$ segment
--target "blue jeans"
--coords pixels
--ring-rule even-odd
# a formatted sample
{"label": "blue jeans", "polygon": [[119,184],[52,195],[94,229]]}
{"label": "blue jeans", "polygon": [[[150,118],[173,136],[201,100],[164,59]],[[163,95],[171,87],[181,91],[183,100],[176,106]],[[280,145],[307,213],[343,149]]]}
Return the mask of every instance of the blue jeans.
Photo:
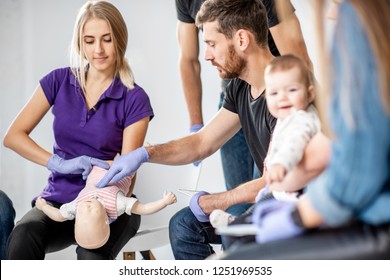
{"label": "blue jeans", "polygon": [[0,259],[3,260],[6,258],[6,253],[7,241],[10,234],[14,226],[15,212],[12,201],[10,199],[4,192],[0,190]]}
{"label": "blue jeans", "polygon": [[[225,185],[227,190],[230,190],[239,185],[257,178],[259,178],[259,173],[257,168],[251,155],[242,129],[240,129],[226,144],[220,148],[223,172],[225,180]],[[220,109],[224,100],[224,95],[222,92],[219,107]]]}
{"label": "blue jeans", "polygon": [[219,244],[221,243],[221,239],[219,235],[216,235],[214,229],[210,223],[203,223],[198,221],[188,206],[177,212],[171,219],[169,225],[169,236],[174,258],[177,260],[203,260],[215,252],[210,244],[210,243]]}

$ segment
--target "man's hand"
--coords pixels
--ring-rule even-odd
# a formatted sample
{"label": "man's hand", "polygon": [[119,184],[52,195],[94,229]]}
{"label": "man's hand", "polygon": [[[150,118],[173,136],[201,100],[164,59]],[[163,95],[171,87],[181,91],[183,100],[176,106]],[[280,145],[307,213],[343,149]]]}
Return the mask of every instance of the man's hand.
{"label": "man's hand", "polygon": [[206,195],[210,193],[203,191],[201,191],[192,196],[189,203],[189,207],[193,214],[194,214],[198,221],[203,222],[209,222],[209,215],[205,213],[199,205],[198,201],[200,196]]}
{"label": "man's hand", "polygon": [[133,175],[138,169],[142,163],[149,161],[149,156],[147,151],[145,147],[141,147],[127,154],[118,157],[114,160],[112,165],[106,174],[96,185],[97,188],[103,188],[110,183],[115,183],[127,176]]}
{"label": "man's hand", "polygon": [[50,171],[65,174],[82,174],[83,179],[86,180],[86,179],[93,167],[95,165],[105,169],[109,169],[109,164],[102,160],[86,156],[82,156],[67,160],[64,159],[55,154],[54,154],[48,159],[47,167]]}
{"label": "man's hand", "polygon": [[258,228],[256,236],[256,241],[259,243],[264,243],[276,240],[285,239],[293,237],[299,235],[303,233],[305,229],[294,221],[292,213],[296,210],[296,203],[277,201],[279,200],[269,200],[258,204],[255,209],[252,216],[252,221]]}

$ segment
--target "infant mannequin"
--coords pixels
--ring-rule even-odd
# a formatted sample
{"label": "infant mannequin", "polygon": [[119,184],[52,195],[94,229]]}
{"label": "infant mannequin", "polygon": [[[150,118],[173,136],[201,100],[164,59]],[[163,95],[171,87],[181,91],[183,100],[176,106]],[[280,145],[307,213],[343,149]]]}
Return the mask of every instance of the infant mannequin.
{"label": "infant mannequin", "polygon": [[108,240],[110,233],[110,223],[116,220],[117,217],[125,213],[129,215],[133,214],[145,215],[152,214],[159,211],[167,206],[176,202],[176,196],[171,192],[165,192],[161,199],[150,203],[142,204],[134,197],[128,197],[124,196],[129,192],[132,177],[126,177],[121,180],[102,189],[96,188],[96,184],[105,174],[108,171],[95,165],[87,179],[85,188],[80,192],[76,199],[68,203],[62,205],[59,209],[52,206],[46,202],[43,198],[39,197],[36,202],[36,207],[42,211],[53,220],[60,222],[75,219],[75,241],[82,247],[88,249],[95,249],[104,245]]}

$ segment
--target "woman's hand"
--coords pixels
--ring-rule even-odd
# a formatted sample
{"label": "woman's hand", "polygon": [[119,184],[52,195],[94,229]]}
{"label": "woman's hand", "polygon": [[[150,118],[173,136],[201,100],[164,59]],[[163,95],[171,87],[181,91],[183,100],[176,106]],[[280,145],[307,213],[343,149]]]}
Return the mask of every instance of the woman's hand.
{"label": "woman's hand", "polygon": [[67,160],[64,159],[55,154],[48,160],[47,167],[50,171],[65,174],[82,174],[83,179],[86,180],[86,179],[93,167],[95,165],[105,169],[109,169],[109,164],[105,161],[98,159],[86,156],[82,156]]}

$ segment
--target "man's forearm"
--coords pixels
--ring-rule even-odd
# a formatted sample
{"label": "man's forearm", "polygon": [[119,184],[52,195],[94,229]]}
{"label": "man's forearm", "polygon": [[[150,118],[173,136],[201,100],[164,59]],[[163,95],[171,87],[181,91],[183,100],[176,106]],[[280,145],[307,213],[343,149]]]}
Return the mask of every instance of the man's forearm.
{"label": "man's forearm", "polygon": [[196,145],[198,136],[196,135],[191,135],[186,137],[168,142],[167,143],[148,146],[145,147],[149,155],[149,162],[170,165],[182,165],[191,163],[195,161],[200,160],[198,151],[196,147],[200,145]]}
{"label": "man's forearm", "polygon": [[180,71],[182,87],[184,94],[185,99],[190,120],[190,125],[197,124],[203,124],[202,107],[202,86],[200,74],[200,65],[199,61],[180,61]]}
{"label": "man's forearm", "polygon": [[198,201],[201,208],[206,214],[210,214],[213,210],[218,209],[225,210],[229,207],[236,204],[241,203],[254,203],[257,195],[260,190],[265,187],[265,179],[259,178],[248,182],[238,186],[232,190],[224,192],[201,196]]}

